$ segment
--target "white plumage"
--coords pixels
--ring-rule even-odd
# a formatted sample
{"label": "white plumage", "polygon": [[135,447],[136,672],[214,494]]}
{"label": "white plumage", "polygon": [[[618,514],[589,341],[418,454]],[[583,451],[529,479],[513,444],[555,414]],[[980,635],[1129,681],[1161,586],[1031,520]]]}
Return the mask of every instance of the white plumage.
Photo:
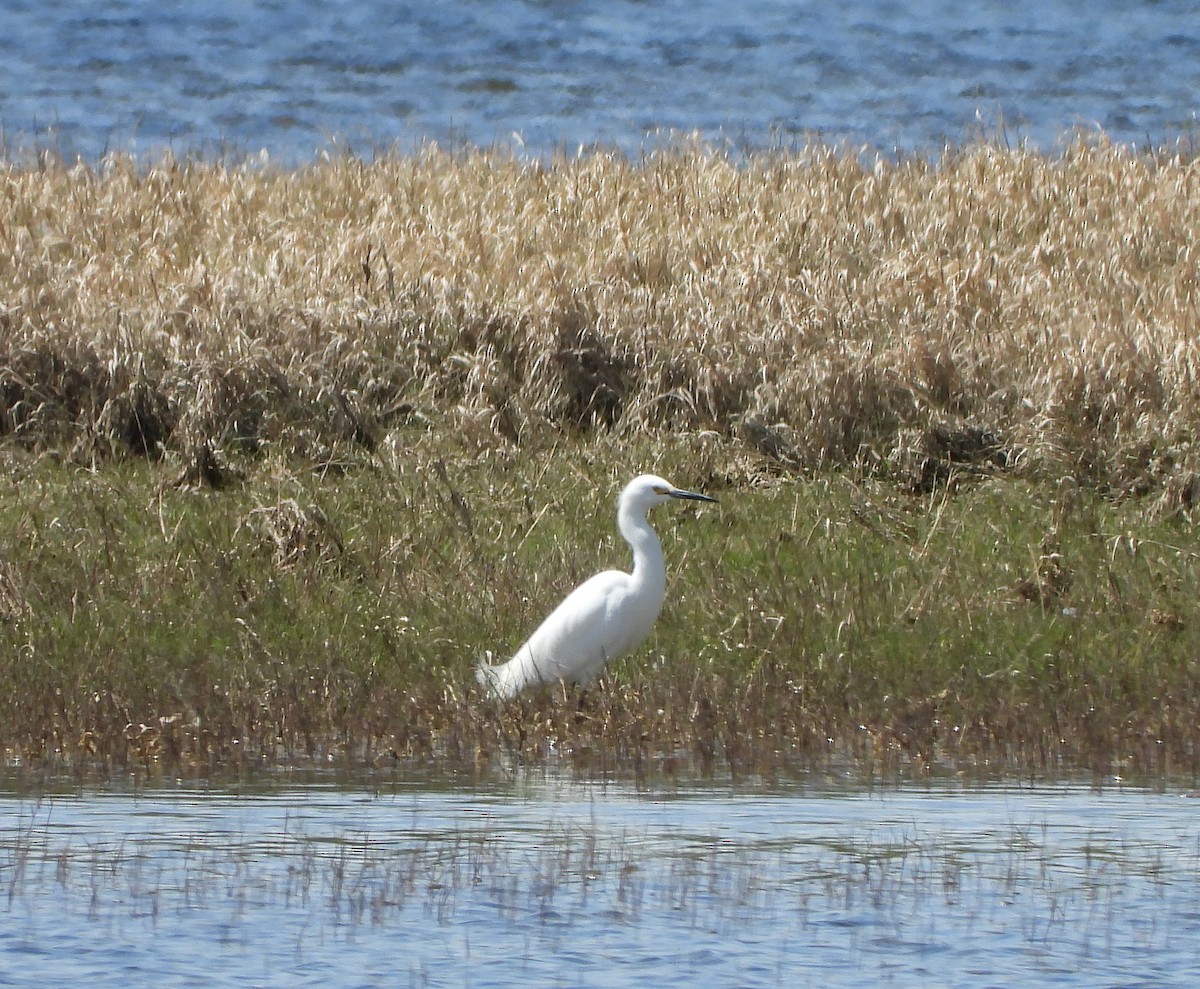
{"label": "white plumage", "polygon": [[606,663],[634,651],[648,636],[660,612],[665,597],[666,575],[661,545],[646,516],[651,507],[675,499],[717,502],[715,498],[673,487],[661,477],[646,474],[636,478],[625,487],[618,498],[618,530],[634,551],[632,573],[612,570],[596,574],[569,594],[507,662],[493,667],[482,661],[476,673],[479,681],[495,698],[510,699],[529,686],[565,681],[586,685],[600,673]]}

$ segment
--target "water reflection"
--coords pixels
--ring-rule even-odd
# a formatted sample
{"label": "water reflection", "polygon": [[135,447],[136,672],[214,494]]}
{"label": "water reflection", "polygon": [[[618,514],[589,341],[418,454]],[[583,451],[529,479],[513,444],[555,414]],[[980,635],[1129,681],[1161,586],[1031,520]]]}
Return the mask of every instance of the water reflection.
{"label": "water reflection", "polygon": [[153,972],[156,984],[423,985],[766,985],[871,983],[983,985],[1052,979],[1061,984],[1195,985],[1200,937],[1200,827],[1192,801],[1185,793],[1071,787],[905,787],[883,792],[812,786],[739,793],[717,787],[659,793],[540,777],[489,789],[270,787],[251,793],[183,789],[5,798],[0,822],[0,974],[37,984],[123,985]]}

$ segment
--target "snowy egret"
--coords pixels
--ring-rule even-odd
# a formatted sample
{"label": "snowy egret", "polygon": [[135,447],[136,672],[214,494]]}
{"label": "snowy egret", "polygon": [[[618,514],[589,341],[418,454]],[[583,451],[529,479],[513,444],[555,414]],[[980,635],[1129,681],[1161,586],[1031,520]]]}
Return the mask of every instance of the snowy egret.
{"label": "snowy egret", "polygon": [[716,498],[676,488],[659,476],[641,474],[625,487],[618,498],[617,529],[633,550],[633,572],[605,571],[590,578],[568,595],[507,662],[494,666],[481,661],[476,677],[494,698],[510,699],[529,686],[566,681],[586,686],[608,662],[635,650],[648,636],[660,612],[665,597],[666,581],[665,566],[660,541],[646,518],[650,507],[675,499],[716,502]]}

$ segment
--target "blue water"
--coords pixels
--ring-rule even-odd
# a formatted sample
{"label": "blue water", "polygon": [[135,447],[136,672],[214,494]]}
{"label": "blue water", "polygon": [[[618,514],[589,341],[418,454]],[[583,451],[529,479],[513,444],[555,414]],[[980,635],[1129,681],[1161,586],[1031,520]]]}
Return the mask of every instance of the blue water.
{"label": "blue water", "polygon": [[752,146],[799,140],[806,134],[878,147],[928,150],[983,134],[1025,140],[1050,149],[1075,127],[1101,127],[1117,141],[1158,144],[1194,134],[1200,102],[1200,5],[1182,0],[1130,3],[1123,0],[963,3],[958,0],[862,0],[837,4],[775,0],[557,0],[430,2],[403,0],[249,0],[241,3],[93,0],[7,0],[0,32],[0,123],[11,151],[48,145],[90,158],[118,149],[154,156],[168,146],[178,153],[267,150],[276,160],[298,163],[337,146],[368,153],[389,145],[408,150],[425,140],[513,145],[534,153],[601,142],[633,152],[674,132],[697,132],[710,141]]}
{"label": "blue water", "polygon": [[87,790],[56,798],[0,797],[0,986],[243,986],[596,986],[600,987],[985,986],[1015,985],[1191,987],[1200,984],[1200,819],[1191,793],[1060,786],[914,787],[872,792],[822,784],[759,792],[713,787],[659,793],[550,779],[476,790],[415,786],[279,788],[261,792]]}

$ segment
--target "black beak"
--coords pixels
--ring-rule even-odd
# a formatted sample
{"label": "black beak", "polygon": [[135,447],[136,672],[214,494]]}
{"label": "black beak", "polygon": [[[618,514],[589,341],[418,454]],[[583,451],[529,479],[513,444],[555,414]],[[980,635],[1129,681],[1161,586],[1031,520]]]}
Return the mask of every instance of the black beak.
{"label": "black beak", "polygon": [[704,494],[678,489],[673,489],[668,492],[671,497],[677,499],[701,501],[713,503],[719,503],[718,499]]}

